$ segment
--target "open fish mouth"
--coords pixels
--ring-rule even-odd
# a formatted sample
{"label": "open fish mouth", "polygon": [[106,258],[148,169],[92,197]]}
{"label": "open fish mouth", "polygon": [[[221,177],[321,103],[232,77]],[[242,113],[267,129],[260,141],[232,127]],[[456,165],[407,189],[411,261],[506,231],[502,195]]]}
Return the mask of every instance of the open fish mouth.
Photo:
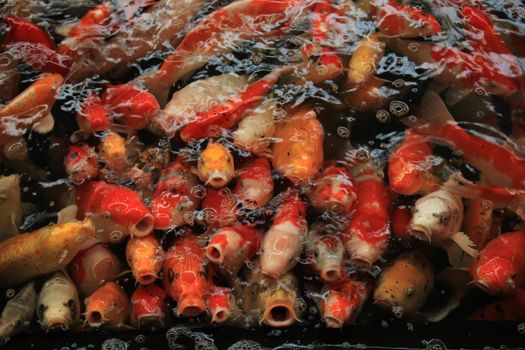
{"label": "open fish mouth", "polygon": [[276,302],[267,308],[264,314],[263,318],[263,322],[270,326],[275,327],[287,327],[291,325],[296,322],[297,318],[296,313],[292,305],[287,302]]}

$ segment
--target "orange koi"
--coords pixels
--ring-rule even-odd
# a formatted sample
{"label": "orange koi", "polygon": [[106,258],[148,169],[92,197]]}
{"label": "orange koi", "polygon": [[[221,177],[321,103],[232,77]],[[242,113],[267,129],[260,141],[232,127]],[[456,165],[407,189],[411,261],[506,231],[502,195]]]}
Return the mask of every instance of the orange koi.
{"label": "orange koi", "polygon": [[525,282],[525,233],[520,231],[503,233],[491,241],[481,250],[479,255],[470,268],[470,272],[474,284],[486,292],[491,295],[509,295],[523,286]]}
{"label": "orange koi", "polygon": [[131,305],[128,297],[122,288],[114,282],[108,282],[97,290],[87,298],[84,301],[86,308],[86,321],[90,326],[95,328],[104,327],[119,327],[125,325],[129,318],[130,314]]}
{"label": "orange koi", "polygon": [[212,236],[205,249],[208,260],[213,263],[218,265],[221,269],[226,271],[232,275],[236,275],[240,268],[256,254],[261,246],[262,236],[261,232],[249,226],[239,224],[234,226],[220,229]]}
{"label": "orange koi", "polygon": [[277,278],[289,271],[297,264],[302,248],[307,231],[305,216],[306,216],[306,204],[299,197],[295,191],[291,191],[285,194],[281,205],[274,219],[271,227],[264,236],[262,244],[261,263],[261,272],[269,277]]}
{"label": "orange koi", "polygon": [[362,149],[355,151],[353,156],[357,162],[350,169],[354,177],[357,195],[357,202],[354,206],[355,210],[351,217],[351,221],[342,236],[342,240],[346,250],[351,259],[351,261],[369,267],[380,257],[387,248],[390,235],[390,216],[389,212],[390,202],[390,196],[384,182],[384,176],[382,170],[373,163],[367,150]]}
{"label": "orange koi", "polygon": [[68,274],[75,284],[80,294],[86,296],[90,295],[103,284],[114,279],[121,271],[122,267],[119,259],[110,249],[106,244],[98,244],[79,252],[67,267]]}
{"label": "orange koi", "polygon": [[395,206],[392,212],[391,220],[392,228],[392,233],[394,237],[398,237],[404,240],[410,240],[411,236],[408,230],[409,224],[411,220],[412,214],[410,208],[406,206]]}
{"label": "orange koi", "polygon": [[326,283],[322,291],[322,301],[320,307],[320,313],[328,328],[341,328],[346,324],[354,322],[361,310],[363,305],[368,298],[371,292],[370,286],[366,283],[352,278],[346,277],[341,280],[333,282]]}
{"label": "orange koi", "polygon": [[199,182],[197,178],[191,171],[191,167],[179,159],[177,159],[167,168],[162,171],[150,206],[155,222],[155,229],[167,229],[183,225],[191,221],[188,216],[199,206],[200,197],[195,196],[195,189]]}
{"label": "orange koi", "polygon": [[294,182],[301,183],[307,182],[314,178],[322,167],[324,157],[323,152],[324,130],[317,118],[315,111],[307,107],[303,107],[296,110],[287,118],[279,122],[274,136],[277,141],[273,145],[273,153],[272,164],[274,169],[280,172],[286,177]]}
{"label": "orange koi", "polygon": [[209,185],[215,188],[220,188],[225,186],[232,180],[234,173],[234,160],[232,155],[228,149],[223,145],[219,143],[210,141],[199,157],[198,164],[198,169],[197,169],[200,180],[206,184],[204,185]]}
{"label": "orange koi", "polygon": [[128,240],[126,248],[126,258],[129,266],[131,267],[133,275],[138,283],[142,285],[148,285],[153,283],[157,278],[162,267],[162,263],[164,258],[164,252],[157,239],[153,233],[144,237],[138,237]]}
{"label": "orange koi", "polygon": [[125,139],[117,133],[113,132],[109,132],[103,136],[98,146],[98,153],[102,161],[104,162],[107,169],[116,173],[121,173],[125,171],[129,166],[128,158],[129,156],[126,148],[127,144]]}
{"label": "orange koi", "polygon": [[7,288],[31,279],[38,276],[65,268],[78,252],[97,243],[96,234],[93,223],[89,220],[81,222],[72,222],[45,227],[30,233],[21,234],[1,242],[0,247],[2,254],[0,254],[0,288]]}
{"label": "orange koi", "polygon": [[123,186],[115,184],[110,184],[100,181],[96,181],[83,184],[76,187],[77,192],[76,201],[78,208],[77,218],[81,219],[88,217],[93,218],[97,230],[103,230],[104,239],[108,242],[118,242],[126,235],[131,234],[131,236],[143,237],[151,233],[154,226],[154,219],[139,194],[132,190]]}
{"label": "orange koi", "polygon": [[314,184],[311,192],[309,192],[309,198],[313,207],[321,211],[333,211],[339,213],[344,213],[350,211],[357,197],[352,175],[348,170],[343,167],[338,166],[334,164],[330,164],[322,171],[319,177]]}
{"label": "orange koi", "polygon": [[94,94],[90,94],[83,102],[76,116],[76,120],[79,126],[80,130],[88,134],[103,131],[109,129],[112,125],[114,116],[112,111],[104,105],[101,98]]}
{"label": "orange koi", "polygon": [[205,301],[205,297],[208,291],[208,282],[206,278],[206,263],[204,250],[198,243],[196,237],[186,236],[176,242],[167,252],[163,267],[164,281],[165,290],[170,297],[178,303],[176,316],[194,317],[203,313],[206,308]]}
{"label": "orange koi", "polygon": [[233,192],[236,195],[243,206],[249,209],[256,209],[266,204],[273,197],[274,184],[269,161],[265,158],[256,158],[247,163],[240,171]]}
{"label": "orange koi", "polygon": [[131,297],[131,309],[130,324],[139,329],[163,329],[166,324],[168,306],[165,300],[166,294],[163,288],[155,284],[146,285],[139,285]]}
{"label": "orange koi", "polygon": [[410,128],[405,133],[405,139],[395,148],[390,156],[388,166],[388,176],[391,189],[396,192],[404,195],[425,194],[439,189],[440,184],[437,178],[431,174],[433,156],[432,149],[426,137],[419,134]]}
{"label": "orange koi", "polygon": [[69,147],[68,152],[64,160],[64,166],[70,180],[76,183],[92,179],[97,177],[99,170],[98,158],[93,148],[85,144],[77,144]]}

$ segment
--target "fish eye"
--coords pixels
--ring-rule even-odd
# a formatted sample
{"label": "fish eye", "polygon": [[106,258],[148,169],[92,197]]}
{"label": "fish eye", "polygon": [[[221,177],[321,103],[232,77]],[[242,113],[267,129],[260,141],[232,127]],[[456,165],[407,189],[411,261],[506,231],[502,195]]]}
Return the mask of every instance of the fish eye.
{"label": "fish eye", "polygon": [[47,308],[44,304],[39,304],[37,312],[38,312],[39,319],[40,318],[42,318],[44,313]]}
{"label": "fish eye", "polygon": [[78,153],[76,152],[71,152],[69,156],[71,159],[76,159],[78,157]]}
{"label": "fish eye", "polygon": [[175,279],[178,280],[180,279],[180,274],[178,273],[175,274]]}
{"label": "fish eye", "polygon": [[406,289],[405,292],[406,297],[409,298],[414,295],[415,291],[415,289],[411,287],[410,287]]}
{"label": "fish eye", "polygon": [[168,278],[170,282],[172,282],[174,278],[174,273],[172,269],[170,268],[168,271]]}
{"label": "fish eye", "polygon": [[319,254],[318,250],[315,250],[314,253],[314,257],[317,258],[318,258]]}

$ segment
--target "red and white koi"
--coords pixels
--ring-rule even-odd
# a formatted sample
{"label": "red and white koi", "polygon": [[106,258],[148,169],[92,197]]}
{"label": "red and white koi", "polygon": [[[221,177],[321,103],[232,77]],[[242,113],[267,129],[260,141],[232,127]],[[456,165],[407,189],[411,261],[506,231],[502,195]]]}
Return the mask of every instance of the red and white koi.
{"label": "red and white koi", "polygon": [[209,313],[211,316],[211,322],[219,324],[224,323],[230,319],[234,318],[240,314],[240,311],[236,303],[234,294],[232,293],[232,289],[218,286],[212,285],[206,299],[207,308]]}
{"label": "red and white koi", "polygon": [[390,215],[389,211],[390,203],[390,196],[384,181],[384,175],[382,169],[375,165],[371,159],[368,150],[363,149],[353,151],[350,155],[350,169],[354,177],[357,195],[357,201],[354,206],[355,210],[351,218],[350,222],[342,236],[342,240],[346,251],[352,262],[360,264],[369,267],[383,254],[387,247],[390,236]]}
{"label": "red and white koi", "polygon": [[333,164],[329,164],[321,173],[315,182],[313,187],[309,194],[310,201],[313,207],[321,211],[333,211],[339,213],[346,213],[350,211],[357,197],[356,191],[352,175],[346,168]]}
{"label": "red and white koi", "polygon": [[86,144],[79,144],[68,147],[68,152],[64,160],[65,169],[69,179],[75,183],[79,183],[83,181],[94,179],[98,176],[99,170],[98,157],[94,149]]}
{"label": "red and white koi", "polygon": [[113,124],[114,114],[109,108],[105,106],[102,100],[96,94],[92,93],[85,99],[77,113],[76,118],[77,123],[81,131],[87,134],[90,134],[96,132],[101,132],[111,128]]}
{"label": "red and white koi", "polygon": [[296,192],[290,191],[284,195],[281,205],[276,216],[275,216],[271,227],[264,236],[262,244],[261,261],[261,272],[269,277],[277,278],[289,271],[297,264],[307,232],[306,222],[305,218],[306,214],[306,204],[301,200]]}
{"label": "red and white koi", "polygon": [[237,217],[239,203],[236,195],[232,194],[228,187],[218,190],[207,186],[206,191],[206,195],[202,201],[203,220],[206,225],[215,228],[221,228],[233,225],[238,222]]}
{"label": "red and white koi", "polygon": [[312,270],[324,281],[331,282],[339,280],[343,276],[344,262],[344,248],[340,236],[336,235],[323,234],[322,232],[319,232],[319,228],[314,225],[308,232],[306,247],[306,255]]}
{"label": "red and white koi", "polygon": [[239,201],[248,209],[256,209],[266,204],[273,197],[274,184],[269,161],[265,158],[256,158],[245,164],[239,171],[239,172],[236,184],[233,190],[233,194],[237,196]]}
{"label": "red and white koi", "polygon": [[139,329],[163,329],[166,324],[168,307],[166,301],[165,302],[166,293],[163,288],[155,284],[151,284],[146,286],[140,284],[131,296],[131,307],[130,324]]}

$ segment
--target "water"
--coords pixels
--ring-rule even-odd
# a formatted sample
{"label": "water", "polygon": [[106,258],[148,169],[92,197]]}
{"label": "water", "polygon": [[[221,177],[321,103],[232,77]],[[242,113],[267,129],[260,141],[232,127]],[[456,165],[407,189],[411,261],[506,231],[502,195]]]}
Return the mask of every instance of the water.
{"label": "water", "polygon": [[[453,1],[443,0],[418,4],[407,2],[433,14],[442,27],[438,33],[418,35],[401,44],[394,39],[383,37],[385,48],[375,58],[353,63],[366,78],[357,85],[349,76],[352,55],[368,36],[380,29],[376,20],[367,14],[365,2],[336,1],[343,11],[333,11],[327,37],[323,38],[310,24],[313,0],[236,25],[217,24],[217,40],[210,46],[214,53],[199,63],[207,44],[200,44],[200,55],[183,54],[184,63],[195,62],[184,74],[162,78],[174,82],[161,91],[182,98],[165,108],[161,96],[155,96],[163,108],[150,123],[150,128],[129,129],[121,109],[113,113],[113,129],[126,139],[126,170],[113,170],[111,159],[101,159],[100,144],[108,130],[79,130],[86,98],[97,95],[102,97],[107,86],[132,82],[144,87],[144,76],[153,72],[178,46],[186,33],[191,32],[214,11],[232,2],[228,1],[192,1],[173,6],[170,1],[159,1],[164,7],[157,5],[142,7],[141,2],[114,1],[110,16],[90,38],[64,40],[63,25],[73,23],[96,5],[93,1],[78,0],[73,2],[49,1],[43,5],[34,1],[0,1],[0,15],[17,16],[33,22],[46,32],[60,49],[69,40],[71,48],[79,50],[75,65],[60,88],[50,111],[55,119],[53,131],[40,134],[27,126],[23,139],[27,145],[27,158],[19,160],[3,155],[0,170],[1,175],[21,174],[21,200],[25,205],[18,226],[20,233],[31,232],[56,222],[59,210],[75,202],[74,187],[89,180],[69,180],[63,161],[69,146],[83,142],[99,154],[97,179],[124,185],[137,191],[146,205],[151,207],[160,173],[168,165],[152,160],[142,162],[151,166],[151,177],[142,185],[126,171],[139,163],[138,154],[149,146],[167,150],[170,164],[178,157],[188,163],[190,172],[197,172],[197,162],[210,137],[184,143],[179,132],[167,132],[163,127],[176,119],[189,120],[196,117],[196,112],[226,101],[248,85],[228,79],[220,84],[193,85],[228,72],[243,75],[252,83],[283,66],[294,66],[265,94],[272,120],[283,123],[301,106],[311,109],[323,130],[323,138],[317,141],[317,151],[306,155],[326,168],[330,160],[351,169],[357,179],[360,169],[372,161],[377,169],[377,178],[388,186],[392,182],[387,169],[392,153],[404,138],[407,124],[412,126],[425,119],[421,112],[421,101],[427,90],[439,91],[456,121],[473,135],[508,148],[521,157],[525,154],[523,86],[518,66],[525,70],[525,12],[520,1],[471,1],[488,14],[512,55],[499,55],[470,39],[481,34],[468,25]],[[180,206],[182,227],[154,231],[166,250],[188,230],[206,243],[206,235],[215,232],[218,213],[225,210],[235,219],[267,233],[286,198],[285,191],[294,187],[303,201],[310,203],[316,172],[304,181],[299,181],[282,171],[295,160],[288,157],[277,171],[277,155],[273,154],[271,177],[274,182],[273,196],[265,205],[254,210],[244,208],[236,192],[237,179],[221,190],[221,202],[216,207],[202,208],[199,204],[211,191],[200,180],[190,183],[185,204]],[[321,292],[325,286],[309,268],[310,258],[297,253],[291,257],[294,275],[299,276],[294,305],[302,315],[296,325],[303,332],[324,330]],[[0,104],[7,105],[11,99],[39,79],[42,65],[14,42],[0,48]],[[382,271],[402,251],[422,248],[424,243],[390,240],[369,267],[345,257],[343,273],[370,285],[380,282]],[[416,333],[418,319],[405,314],[403,305],[396,305],[385,312],[372,303],[374,295],[369,291],[361,313],[352,316],[354,323],[387,331],[403,321],[403,332]],[[442,49],[460,50],[474,61],[486,60],[500,70],[488,81],[502,81],[508,77],[519,85],[517,92],[507,93],[505,86],[492,86],[471,67],[453,59],[448,66],[433,63],[425,51],[428,45],[443,45]],[[217,349],[212,337],[180,326],[209,327],[209,318],[204,314],[191,320],[170,318],[165,337],[170,348]],[[443,181],[449,172],[460,171],[466,178],[478,181],[483,170],[465,160],[465,154],[429,137],[434,149],[429,161],[436,177]],[[338,236],[352,221],[348,215],[315,209],[310,204],[304,217],[308,225],[323,222],[323,233]],[[218,131],[213,139],[227,146],[234,160],[236,177],[253,156],[236,138],[236,127]],[[268,146],[312,136],[315,128],[307,123],[307,134],[289,133],[283,140],[260,120],[255,130],[263,135],[257,143],[257,156],[269,156]],[[495,299],[474,289],[446,320],[458,322]],[[126,227],[104,228],[113,252],[125,263]],[[451,296],[438,280],[422,311],[445,305]],[[134,348],[148,342],[147,337],[135,334],[136,338],[126,341],[108,337],[101,346],[105,349]],[[343,67],[341,74],[330,75],[330,67],[319,64],[323,48],[341,58]],[[498,233],[524,227],[519,215],[507,210],[501,215]],[[206,270],[206,278],[221,286],[236,288],[229,275],[219,268]],[[262,315],[255,312],[244,322],[232,322],[227,330],[246,328],[255,331],[263,327]],[[264,341],[242,340],[226,344],[232,349],[265,349]],[[433,263],[437,273],[449,265],[440,248],[433,248]],[[239,275],[244,280],[249,271],[259,269],[260,251],[246,262]],[[388,204],[413,206],[417,196],[394,195]],[[129,297],[136,288],[130,274],[116,278]],[[3,289],[1,307],[21,288],[18,284]],[[237,307],[246,308],[246,292],[236,289]],[[422,344],[429,349],[447,349],[443,342],[435,340]],[[71,250],[63,249],[57,258],[59,264],[69,258]],[[268,333],[273,339],[287,335],[286,330],[276,329]],[[264,284],[252,291],[263,299]],[[10,148],[15,155],[25,149],[19,144]],[[35,279],[38,290],[46,278],[45,274]],[[0,42],[8,26],[0,22]],[[513,326],[516,336],[523,334],[523,326]],[[484,200],[483,209],[492,209],[493,202]],[[312,145],[302,143],[296,150],[302,152]],[[37,324],[33,322],[31,332],[41,334]],[[392,229],[389,223],[373,235]],[[259,280],[239,283],[258,285]],[[307,55],[308,44],[313,44],[313,50]],[[175,308],[177,303],[169,299],[169,306]],[[172,72],[184,71],[176,66]],[[8,206],[5,213],[15,210]]]}

